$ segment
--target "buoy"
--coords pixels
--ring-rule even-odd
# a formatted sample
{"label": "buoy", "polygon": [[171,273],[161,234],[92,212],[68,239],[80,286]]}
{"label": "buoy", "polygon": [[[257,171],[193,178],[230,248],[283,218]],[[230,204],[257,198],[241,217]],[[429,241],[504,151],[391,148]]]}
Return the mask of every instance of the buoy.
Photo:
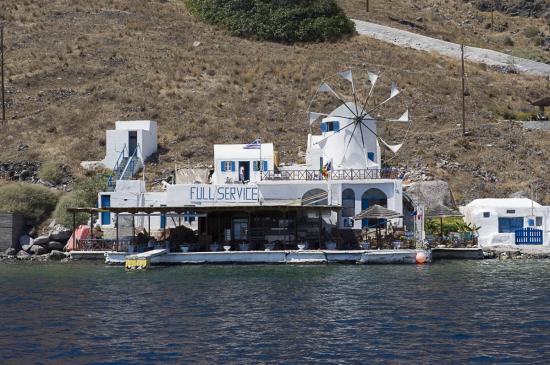
{"label": "buoy", "polygon": [[426,256],[424,252],[417,252],[416,257],[416,263],[419,264],[424,264],[426,261]]}

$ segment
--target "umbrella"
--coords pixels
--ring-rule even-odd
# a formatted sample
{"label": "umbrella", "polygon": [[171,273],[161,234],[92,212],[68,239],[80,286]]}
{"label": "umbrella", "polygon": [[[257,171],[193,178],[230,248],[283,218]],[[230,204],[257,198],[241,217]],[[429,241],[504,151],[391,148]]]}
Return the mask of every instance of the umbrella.
{"label": "umbrella", "polygon": [[[362,219],[388,219],[399,218],[403,216],[397,212],[381,206],[376,204],[354,216],[353,219],[357,220]],[[381,235],[379,232],[380,228],[378,224],[376,228],[377,229],[378,247],[380,247],[381,243]]]}
{"label": "umbrella", "polygon": [[443,218],[452,217],[463,217],[463,214],[456,210],[443,205],[439,205],[432,209],[429,209],[426,213],[426,218],[440,218],[440,229],[441,237],[443,237]]}

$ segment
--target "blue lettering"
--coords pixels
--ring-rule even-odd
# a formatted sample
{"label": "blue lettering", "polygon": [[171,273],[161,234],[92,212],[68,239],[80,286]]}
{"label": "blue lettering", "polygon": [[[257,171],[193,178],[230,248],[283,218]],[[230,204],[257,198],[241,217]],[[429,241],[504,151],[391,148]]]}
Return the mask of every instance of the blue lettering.
{"label": "blue lettering", "polygon": [[218,187],[217,190],[217,200],[223,200],[223,192],[224,188],[222,187]]}
{"label": "blue lettering", "polygon": [[196,194],[196,187],[191,187],[190,192],[190,200],[193,201],[194,199],[193,194],[194,196],[194,192],[196,196]]}
{"label": "blue lettering", "polygon": [[258,189],[256,188],[252,188],[252,198],[251,200],[257,201],[258,199]]}
{"label": "blue lettering", "polygon": [[233,187],[231,187],[230,190],[230,198],[231,200],[235,200],[235,190],[237,190]]}

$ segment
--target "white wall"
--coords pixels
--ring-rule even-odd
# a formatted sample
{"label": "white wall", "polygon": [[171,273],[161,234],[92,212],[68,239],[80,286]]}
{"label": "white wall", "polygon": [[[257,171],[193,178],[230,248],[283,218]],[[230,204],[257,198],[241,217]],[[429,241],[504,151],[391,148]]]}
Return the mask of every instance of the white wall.
{"label": "white wall", "polygon": [[[499,225],[498,221],[499,217],[504,217],[508,218],[519,217],[523,217],[523,227],[528,227],[528,221],[532,214],[543,218],[542,226],[536,226],[533,228],[543,229],[545,233],[544,236],[544,245],[548,245],[550,235],[549,216],[549,211],[548,207],[520,207],[511,205],[509,206],[493,206],[489,205],[485,206],[467,206],[459,208],[464,215],[464,221],[481,227],[478,232],[479,235],[478,240],[480,246],[501,245],[515,245],[515,233],[499,233]],[[507,210],[515,210],[515,213],[507,213]],[[489,217],[484,217],[484,213],[489,213]]]}
{"label": "white wall", "polygon": [[128,158],[129,131],[137,131],[137,141],[140,146],[140,150],[138,150],[138,157],[144,161],[153,154],[157,152],[158,147],[157,136],[157,123],[153,121],[116,121],[116,130],[106,130],[106,154],[105,158],[102,162],[108,169],[113,169],[124,147],[126,146],[125,156]]}

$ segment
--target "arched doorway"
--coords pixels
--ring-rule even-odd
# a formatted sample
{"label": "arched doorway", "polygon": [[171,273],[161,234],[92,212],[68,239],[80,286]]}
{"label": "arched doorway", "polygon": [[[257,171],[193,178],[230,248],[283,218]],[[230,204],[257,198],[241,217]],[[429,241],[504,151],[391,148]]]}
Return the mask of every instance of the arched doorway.
{"label": "arched doorway", "polygon": [[353,228],[353,220],[351,219],[355,214],[355,194],[353,190],[348,188],[342,192],[342,216],[345,229],[346,228]]}
{"label": "arched doorway", "polygon": [[[387,198],[386,194],[382,191],[376,188],[371,188],[364,192],[362,196],[362,210],[368,209],[370,207],[374,205],[379,205],[387,208]],[[362,227],[366,226],[370,227],[374,227],[381,223],[378,219],[371,220],[367,219],[362,219]]]}

